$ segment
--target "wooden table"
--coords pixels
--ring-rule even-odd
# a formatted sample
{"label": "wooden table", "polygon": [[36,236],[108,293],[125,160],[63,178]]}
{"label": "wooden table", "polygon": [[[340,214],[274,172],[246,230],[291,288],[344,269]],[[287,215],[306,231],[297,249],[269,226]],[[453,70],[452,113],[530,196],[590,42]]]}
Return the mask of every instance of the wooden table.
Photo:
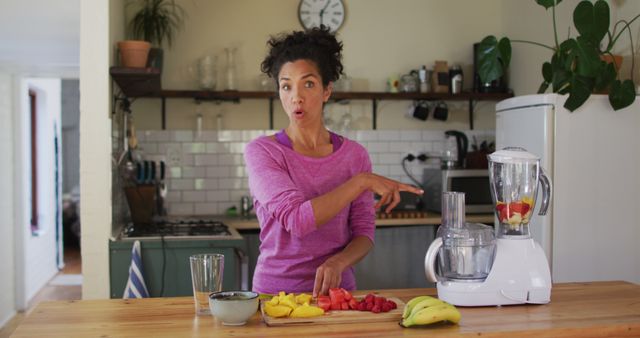
{"label": "wooden table", "polygon": [[[462,319],[459,325],[440,325],[418,328],[402,328],[395,322],[384,322],[357,324],[311,325],[287,327],[269,327],[264,324],[258,312],[245,326],[235,327],[223,326],[220,321],[210,316],[195,316],[192,299],[188,297],[129,300],[94,300],[45,302],[38,305],[16,330],[12,337],[181,337],[212,337],[235,336],[284,337],[336,336],[347,337],[426,336],[431,337],[467,335],[490,337],[546,337],[640,336],[640,285],[623,282],[561,283],[553,286],[551,303],[546,305],[522,305],[498,307],[460,308]],[[396,290],[381,290],[381,293],[394,295],[406,301],[417,295],[435,295],[435,289],[400,289]]]}

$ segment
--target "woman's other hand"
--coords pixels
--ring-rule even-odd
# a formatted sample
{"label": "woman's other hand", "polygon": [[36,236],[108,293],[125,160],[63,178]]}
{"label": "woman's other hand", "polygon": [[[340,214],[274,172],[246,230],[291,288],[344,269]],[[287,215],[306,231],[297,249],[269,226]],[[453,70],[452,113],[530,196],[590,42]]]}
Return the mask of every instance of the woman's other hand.
{"label": "woman's other hand", "polygon": [[366,186],[373,192],[381,197],[379,201],[376,203],[375,208],[378,209],[384,205],[387,205],[385,212],[388,213],[400,202],[400,191],[410,192],[421,196],[424,192],[423,190],[414,186],[406,184],[372,173],[363,173],[364,180],[366,181]]}
{"label": "woman's other hand", "polygon": [[317,268],[316,273],[313,292],[313,297],[317,297],[319,295],[326,295],[330,288],[335,288],[340,287],[342,275],[344,269],[343,265],[339,263],[335,256],[330,258]]}

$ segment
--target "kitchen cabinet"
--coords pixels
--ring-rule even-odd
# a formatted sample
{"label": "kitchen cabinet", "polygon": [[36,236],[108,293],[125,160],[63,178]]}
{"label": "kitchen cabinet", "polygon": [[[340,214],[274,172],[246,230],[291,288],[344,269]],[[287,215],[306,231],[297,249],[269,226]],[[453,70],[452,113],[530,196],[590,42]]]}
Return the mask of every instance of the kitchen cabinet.
{"label": "kitchen cabinet", "polygon": [[[242,99],[263,99],[268,100],[269,112],[269,129],[273,129],[274,114],[273,110],[274,100],[278,99],[277,92],[265,91],[216,91],[194,90],[166,90],[161,87],[161,75],[158,69],[150,68],[133,68],[111,67],[110,72],[112,78],[120,89],[122,96],[114,96],[114,101],[131,99],[140,97],[161,99],[161,109],[162,129],[166,129],[166,100],[174,98],[191,98],[197,101],[219,101],[238,102]],[[474,104],[478,101],[499,101],[513,96],[513,93],[485,93],[463,92],[459,94],[439,93],[399,93],[377,92],[334,92],[330,98],[335,101],[358,100],[370,100],[372,104],[372,128],[377,130],[377,105],[379,101],[384,100],[444,101],[468,101],[469,123],[470,130],[474,128],[473,123]]]}
{"label": "kitchen cabinet", "polygon": [[[358,289],[408,288],[427,287],[434,287],[433,283],[427,282],[424,271],[424,259],[427,249],[434,237],[437,225],[415,225],[409,226],[380,227],[376,229],[375,238],[375,247],[355,267],[355,273]],[[259,253],[259,230],[245,230],[240,232],[247,245],[247,252],[249,283],[251,289],[253,274]],[[393,273],[389,273],[391,267],[393,267]]]}
{"label": "kitchen cabinet", "polygon": [[[153,239],[141,240],[141,251],[144,279],[151,297],[191,296],[192,290],[189,257],[194,254],[211,253],[223,254],[225,258],[223,280],[223,290],[241,289],[242,273],[241,269],[244,256],[245,242],[241,239],[215,240],[201,240],[193,238],[180,240],[165,240]],[[123,294],[128,278],[128,272],[131,260],[132,240],[110,240],[109,244],[110,258],[110,298],[121,298]]]}

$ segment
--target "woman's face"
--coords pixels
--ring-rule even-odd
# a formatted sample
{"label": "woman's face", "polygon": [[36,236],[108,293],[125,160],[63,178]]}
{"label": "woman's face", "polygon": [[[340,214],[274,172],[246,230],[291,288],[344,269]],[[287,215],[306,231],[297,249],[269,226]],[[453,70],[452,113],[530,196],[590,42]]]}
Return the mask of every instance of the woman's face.
{"label": "woman's face", "polygon": [[314,62],[306,60],[298,60],[285,63],[281,68],[278,76],[279,94],[283,107],[291,122],[300,125],[322,122],[322,115],[323,103],[327,101],[331,93],[332,87],[331,82],[325,89],[322,84],[322,80],[317,67]]}

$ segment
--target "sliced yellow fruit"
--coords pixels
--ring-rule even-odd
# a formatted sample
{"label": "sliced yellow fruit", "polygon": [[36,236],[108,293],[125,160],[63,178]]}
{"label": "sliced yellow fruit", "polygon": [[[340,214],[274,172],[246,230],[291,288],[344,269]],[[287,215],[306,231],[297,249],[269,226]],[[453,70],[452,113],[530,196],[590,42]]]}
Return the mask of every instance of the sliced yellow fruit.
{"label": "sliced yellow fruit", "polygon": [[265,309],[265,311],[269,316],[277,318],[280,317],[285,317],[289,316],[292,310],[290,307],[281,305],[273,305],[269,303],[271,302],[266,302],[264,303]]}
{"label": "sliced yellow fruit", "polygon": [[311,295],[304,293],[302,293],[296,296],[295,297],[296,302],[299,304],[309,303],[311,301],[312,297]]}
{"label": "sliced yellow fruit", "polygon": [[321,316],[324,314],[324,310],[321,308],[315,306],[311,306],[307,303],[302,304],[304,305],[298,307],[291,312],[290,317],[297,318],[307,318],[312,317]]}

